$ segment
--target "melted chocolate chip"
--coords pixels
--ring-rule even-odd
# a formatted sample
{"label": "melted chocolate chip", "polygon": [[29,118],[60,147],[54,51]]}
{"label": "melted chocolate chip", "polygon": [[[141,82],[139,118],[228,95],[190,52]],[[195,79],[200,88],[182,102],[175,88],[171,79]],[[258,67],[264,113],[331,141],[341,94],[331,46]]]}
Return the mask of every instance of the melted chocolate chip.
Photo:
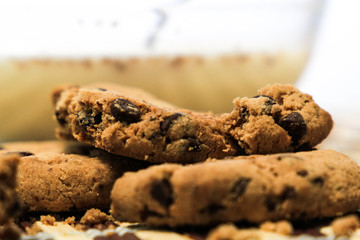
{"label": "melted chocolate chip", "polygon": [[311,180],[311,182],[312,184],[320,186],[320,187],[323,186],[324,183],[324,179],[323,178],[319,176],[320,177],[316,177]]}
{"label": "melted chocolate chip", "polygon": [[103,91],[108,91],[106,89],[102,88],[97,88],[98,90]]}
{"label": "melted chocolate chip", "polygon": [[160,203],[163,207],[168,208],[173,202],[173,200],[172,196],[173,192],[172,187],[168,179],[163,179],[161,180],[157,180],[152,183],[151,190],[150,192],[152,197]]}
{"label": "melted chocolate chip", "polygon": [[190,138],[186,139],[188,140],[188,145],[187,150],[190,152],[197,152],[201,151],[201,143],[198,139],[194,138]]}
{"label": "melted chocolate chip", "polygon": [[250,178],[239,178],[234,184],[231,190],[231,194],[234,200],[235,200],[242,195],[243,195],[247,187],[247,186],[251,180]]}
{"label": "melted chocolate chip", "polygon": [[0,150],[3,150],[4,148],[4,147],[0,145]]}
{"label": "melted chocolate chip", "polygon": [[169,116],[164,118],[164,119],[160,124],[160,129],[162,133],[166,133],[169,129],[175,120],[182,116],[182,114],[180,113],[177,113],[173,114]]}
{"label": "melted chocolate chip", "polygon": [[118,121],[129,124],[133,123],[138,122],[141,120],[141,112],[139,108],[133,103],[125,99],[122,99],[116,98],[110,107],[110,111],[111,115],[115,118],[116,121]]}
{"label": "melted chocolate chip", "polygon": [[216,213],[220,211],[225,209],[226,208],[223,205],[219,204],[214,203],[216,204],[211,204],[208,206],[200,210],[200,213],[203,214],[207,214],[211,215]]}
{"label": "melted chocolate chip", "polygon": [[257,95],[252,98],[254,98],[265,97],[269,99],[264,103],[267,105],[272,105],[276,104],[276,103],[275,99],[267,95]]}
{"label": "melted chocolate chip", "polygon": [[301,114],[297,112],[293,112],[280,119],[278,123],[283,129],[285,129],[292,138],[292,145],[296,146],[297,144],[298,146],[299,141],[306,133],[306,131],[307,127],[303,118]]}
{"label": "melted chocolate chip", "polygon": [[297,174],[298,175],[302,177],[306,177],[308,175],[308,171],[306,170],[300,170],[296,172]]}

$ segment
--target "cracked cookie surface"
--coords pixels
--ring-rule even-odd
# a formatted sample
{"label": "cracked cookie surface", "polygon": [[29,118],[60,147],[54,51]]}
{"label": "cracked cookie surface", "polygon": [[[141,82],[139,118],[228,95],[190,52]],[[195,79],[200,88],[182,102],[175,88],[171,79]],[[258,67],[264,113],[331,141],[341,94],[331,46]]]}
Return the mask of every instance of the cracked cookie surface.
{"label": "cracked cookie surface", "polygon": [[2,153],[12,153],[20,155],[17,184],[16,190],[19,197],[22,201],[26,211],[45,211],[56,212],[74,210],[85,210],[91,208],[109,209],[110,203],[110,192],[113,184],[117,178],[127,171],[134,171],[148,166],[148,163],[111,154],[104,151],[85,144],[77,143],[68,143],[57,141],[44,142],[18,143],[9,143],[3,145]]}
{"label": "cracked cookie surface", "polygon": [[259,95],[252,98],[238,98],[234,100],[234,111],[220,115],[208,113],[200,113],[174,107],[144,93],[139,93],[132,89],[112,85],[105,88],[93,87],[76,87],[66,86],[55,89],[53,93],[53,100],[55,107],[55,117],[58,123],[57,136],[62,139],[70,139],[74,138],[79,141],[88,143],[112,153],[152,162],[169,162],[184,163],[205,161],[208,157],[221,159],[230,156],[253,154],[262,154],[293,151],[300,149],[310,149],[322,141],[328,134],[332,127],[332,120],[330,115],[316,104],[309,95],[302,93],[292,86],[288,85],[275,85],[267,87],[259,91]]}
{"label": "cracked cookie surface", "polygon": [[112,191],[112,214],[117,220],[144,223],[151,225],[166,225],[170,226],[189,225],[202,225],[226,222],[247,221],[259,223],[268,220],[278,220],[282,219],[293,220],[335,216],[339,214],[357,210],[360,206],[360,170],[359,166],[345,155],[331,150],[317,150],[309,152],[285,153],[281,154],[244,156],[219,161],[213,160],[186,166],[174,164],[165,164],[158,166],[153,166],[135,173],[126,173],[116,181]]}
{"label": "cracked cookie surface", "polygon": [[111,87],[103,88],[90,88],[66,87],[55,90],[53,94],[55,105],[55,115],[59,125],[57,132],[58,138],[69,139],[74,138],[79,141],[88,143],[112,153],[153,162],[192,162],[203,161],[209,157],[222,158],[226,156],[239,154],[239,150],[232,138],[225,133],[222,121],[212,114],[198,113],[187,110],[176,108],[145,94],[134,94],[132,89],[111,85]]}

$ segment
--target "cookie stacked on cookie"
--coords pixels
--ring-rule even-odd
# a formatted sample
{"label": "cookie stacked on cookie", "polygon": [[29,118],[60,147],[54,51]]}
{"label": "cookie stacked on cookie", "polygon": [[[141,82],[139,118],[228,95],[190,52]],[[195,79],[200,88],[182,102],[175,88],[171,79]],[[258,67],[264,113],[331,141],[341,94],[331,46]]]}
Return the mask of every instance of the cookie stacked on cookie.
{"label": "cookie stacked on cookie", "polygon": [[360,198],[359,167],[346,156],[331,150],[311,150],[328,136],[333,124],[330,114],[318,106],[310,95],[302,93],[293,86],[276,84],[260,89],[257,96],[234,99],[234,111],[218,115],[210,113],[201,113],[175,107],[140,91],[112,85],[97,85],[85,87],[65,86],[55,89],[53,96],[56,119],[58,123],[57,136],[61,139],[83,142],[104,150],[110,153],[156,164],[138,172],[126,173],[116,181],[111,194],[112,199],[111,210],[113,216],[122,221],[132,221],[155,225],[179,226],[184,225],[202,225],[245,220],[252,222],[283,219],[294,220],[333,216],[355,210],[360,207]]}

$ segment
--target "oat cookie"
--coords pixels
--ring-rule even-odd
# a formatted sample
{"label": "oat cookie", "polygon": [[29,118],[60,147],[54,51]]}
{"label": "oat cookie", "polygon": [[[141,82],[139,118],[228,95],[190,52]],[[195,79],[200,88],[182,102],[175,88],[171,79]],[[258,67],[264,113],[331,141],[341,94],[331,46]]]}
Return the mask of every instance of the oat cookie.
{"label": "oat cookie", "polygon": [[20,203],[15,191],[16,183],[16,175],[17,167],[19,159],[19,155],[15,154],[0,154],[0,225],[6,224],[16,217],[20,210]]}
{"label": "oat cookie", "polygon": [[171,106],[145,94],[133,94],[127,89],[112,87],[106,88],[83,87],[60,87],[53,92],[53,100],[55,107],[55,116],[58,122],[57,137],[64,139],[70,139],[74,138],[79,141],[88,143],[112,153],[153,162],[177,162],[182,163],[204,161],[208,158],[223,158],[227,156],[284,152],[313,147],[324,139],[332,129],[332,120],[330,115],[313,102],[311,96],[302,93],[290,85],[273,85],[259,91],[259,95],[252,98],[241,98],[233,100],[235,105],[233,112],[220,115],[208,113],[200,113]]}
{"label": "oat cookie", "polygon": [[[19,143],[4,144],[2,152],[13,153],[17,153],[21,155],[18,169],[17,192],[24,205],[26,211],[47,211],[54,212],[74,210],[85,210],[91,208],[109,209],[110,203],[110,192],[114,181],[126,171],[135,171],[148,165],[147,163],[128,158],[110,154],[104,151],[85,144],[70,143],[53,141],[49,142],[32,142],[28,144],[23,143],[22,151]],[[30,150],[36,150],[32,153]]]}
{"label": "oat cookie", "polygon": [[345,155],[331,150],[316,150],[309,152],[285,153],[281,154],[244,156],[220,161],[216,160],[185,166],[174,164],[165,164],[158,166],[154,166],[136,173],[126,173],[116,182],[112,191],[112,214],[117,220],[144,223],[151,225],[167,225],[171,226],[186,225],[201,225],[225,222],[234,222],[244,220],[257,223],[266,221],[308,219],[333,216],[360,209],[360,167]]}

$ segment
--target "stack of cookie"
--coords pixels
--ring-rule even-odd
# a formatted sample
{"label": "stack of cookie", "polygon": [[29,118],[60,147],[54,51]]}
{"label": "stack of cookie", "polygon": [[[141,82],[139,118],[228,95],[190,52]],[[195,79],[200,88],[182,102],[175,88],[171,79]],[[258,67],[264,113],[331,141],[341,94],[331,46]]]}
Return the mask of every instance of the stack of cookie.
{"label": "stack of cookie", "polygon": [[116,85],[102,84],[83,87],[73,86],[60,86],[53,91],[54,114],[58,124],[55,135],[64,141],[3,144],[1,154],[16,153],[19,159],[17,192],[27,211],[39,211],[54,212],[78,210],[86,210],[91,208],[110,209],[112,216],[119,221],[139,222],[154,226],[166,226],[203,225],[243,221],[259,223],[269,220],[292,220],[334,216],[360,209],[360,168],[346,156],[331,150],[313,150],[315,146],[327,137],[333,125],[331,116],[317,105],[309,95],[302,93],[291,85],[272,85],[259,90],[258,96],[234,99],[234,111],[219,115],[195,112],[173,106],[139,90]]}

